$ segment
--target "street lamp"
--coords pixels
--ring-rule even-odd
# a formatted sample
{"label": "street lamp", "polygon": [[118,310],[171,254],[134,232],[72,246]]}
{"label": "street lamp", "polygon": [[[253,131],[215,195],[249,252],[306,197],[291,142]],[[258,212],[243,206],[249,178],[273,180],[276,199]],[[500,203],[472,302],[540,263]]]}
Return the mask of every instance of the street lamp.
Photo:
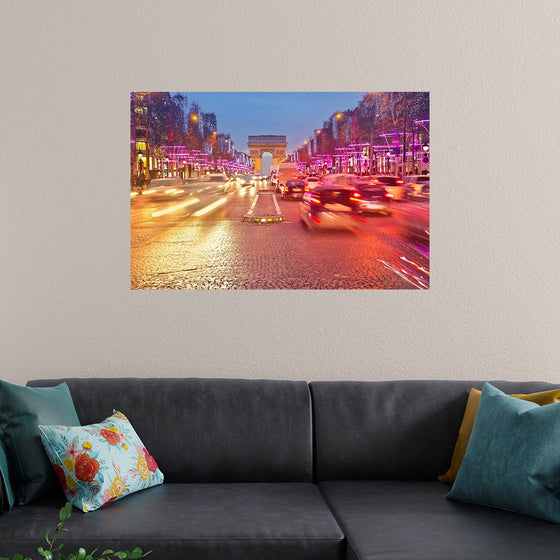
{"label": "street lamp", "polygon": [[342,114],[341,113],[337,113],[336,116],[337,119],[341,119],[342,118]]}

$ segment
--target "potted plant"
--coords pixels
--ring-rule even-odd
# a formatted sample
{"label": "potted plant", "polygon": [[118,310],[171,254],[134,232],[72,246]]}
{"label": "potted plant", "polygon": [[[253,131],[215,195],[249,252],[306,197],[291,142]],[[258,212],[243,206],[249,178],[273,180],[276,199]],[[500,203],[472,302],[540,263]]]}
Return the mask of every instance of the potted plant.
{"label": "potted plant", "polygon": [[[54,535],[50,536],[50,531],[47,532],[45,539],[49,547],[46,549],[40,545],[37,549],[41,559],[48,560],[109,560],[120,559],[118,560],[143,558],[149,555],[151,551],[143,553],[140,547],[136,547],[131,551],[115,551],[108,549],[98,553],[98,548],[89,553],[84,548],[80,547],[76,552],[64,555],[59,552],[65,546],[61,544],[54,546],[61,532],[62,531],[69,531],[64,525],[70,516],[72,508],[72,504],[68,502],[60,509],[59,516],[60,520],[55,529]],[[20,554],[19,554],[15,554],[12,560],[33,560]],[[0,557],[0,560],[11,560],[8,558],[4,557]]]}

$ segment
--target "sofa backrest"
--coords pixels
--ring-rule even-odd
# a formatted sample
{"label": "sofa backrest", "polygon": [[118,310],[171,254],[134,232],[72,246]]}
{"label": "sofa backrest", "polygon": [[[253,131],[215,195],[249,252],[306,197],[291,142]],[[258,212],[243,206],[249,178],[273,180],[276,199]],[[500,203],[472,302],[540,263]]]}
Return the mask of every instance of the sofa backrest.
{"label": "sofa backrest", "polygon": [[154,457],[168,482],[247,482],[312,481],[312,434],[310,397],[307,383],[303,381],[169,378],[70,378],[66,379],[34,380],[27,383],[31,386],[53,386],[65,380],[69,386],[81,425],[100,422],[117,410],[127,416],[148,450]]}
{"label": "sofa backrest", "polygon": [[[317,480],[363,480],[372,479],[417,480],[433,480],[448,469],[471,387],[482,388],[482,382],[421,380],[414,381],[352,382],[310,382],[314,423],[315,476]],[[554,389],[559,386],[541,382],[497,382],[490,382],[507,393],[529,393]]]}

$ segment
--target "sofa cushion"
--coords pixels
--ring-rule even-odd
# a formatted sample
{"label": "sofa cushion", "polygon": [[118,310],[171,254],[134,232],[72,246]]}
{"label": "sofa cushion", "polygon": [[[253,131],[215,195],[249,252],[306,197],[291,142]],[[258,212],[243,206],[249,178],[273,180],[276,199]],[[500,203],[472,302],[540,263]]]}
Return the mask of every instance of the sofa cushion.
{"label": "sofa cushion", "polygon": [[[76,546],[83,546],[90,552],[94,547],[130,550],[139,545],[144,551],[153,550],[149,558],[154,560],[243,560],[260,558],[272,560],[343,560],[345,547],[344,536],[315,484],[309,483],[197,484],[179,484],[157,486],[115,502],[94,512],[84,513],[74,509],[66,526],[69,530],[64,536],[62,554],[73,552]],[[57,522],[58,508],[64,504],[50,500],[15,509],[2,515],[0,526],[1,555],[10,556],[16,552],[31,555],[39,544],[43,545],[46,529],[53,529]]]}
{"label": "sofa cushion", "polygon": [[[463,418],[459,430],[459,434],[455,446],[451,460],[451,464],[448,470],[443,475],[437,476],[439,481],[452,484],[455,480],[467,448],[478,409],[481,395],[481,391],[477,389],[472,388],[469,394]],[[529,394],[514,394],[510,396],[523,400],[530,401],[542,406],[555,403],[560,401],[560,390],[543,391]]]}
{"label": "sofa cushion", "polygon": [[[416,381],[346,382],[314,382],[310,383],[315,431],[316,475],[318,480],[392,479],[397,480],[433,480],[448,468],[471,387],[481,388],[483,382],[421,380]],[[499,382],[491,382],[506,393],[529,393],[554,389],[559,386],[541,382]]]}
{"label": "sofa cushion", "polygon": [[115,412],[112,416],[97,424],[76,427],[66,426],[38,426],[43,444],[68,500],[75,506],[83,511],[93,511],[107,503],[124,497],[130,494],[162,483],[164,478],[155,460],[145,447],[127,418],[121,412]]}
{"label": "sofa cushion", "polygon": [[489,383],[484,383],[478,411],[467,450],[453,487],[446,497],[464,501],[506,509],[560,523],[560,403],[543,406],[506,395]]}
{"label": "sofa cushion", "polygon": [[[290,381],[224,379],[117,378],[93,379],[67,379],[81,424],[91,424],[111,414],[114,409],[119,410],[128,417],[151,454],[155,457],[168,482],[288,482],[308,481],[312,480],[312,445],[310,397],[306,382]],[[33,386],[55,385],[62,380],[38,380],[27,383]]]}
{"label": "sofa cushion", "polygon": [[5,445],[8,458],[11,482],[17,504],[23,505],[50,493],[61,490],[42,445],[37,425],[56,423],[71,425],[80,425],[67,384],[52,383],[57,387],[41,388],[31,388],[0,381],[0,438]]}
{"label": "sofa cushion", "polygon": [[437,481],[334,481],[320,483],[320,488],[348,540],[348,560],[466,560],[481,559],[504,560],[557,560],[560,547],[560,532],[557,525],[520,514],[445,499],[446,486]]}

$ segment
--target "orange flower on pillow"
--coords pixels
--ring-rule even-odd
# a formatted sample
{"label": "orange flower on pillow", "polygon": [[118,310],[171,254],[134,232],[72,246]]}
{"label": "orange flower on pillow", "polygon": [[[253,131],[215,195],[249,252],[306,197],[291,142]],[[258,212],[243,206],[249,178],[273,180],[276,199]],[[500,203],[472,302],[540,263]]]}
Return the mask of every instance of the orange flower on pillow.
{"label": "orange flower on pillow", "polygon": [[117,445],[121,440],[121,434],[120,434],[116,431],[104,428],[100,430],[100,435],[112,446]]}
{"label": "orange flower on pillow", "polygon": [[74,469],[75,475],[77,479],[82,481],[89,482],[93,481],[94,478],[98,471],[100,466],[98,461],[90,457],[85,453],[84,453],[77,456]]}
{"label": "orange flower on pillow", "polygon": [[156,472],[158,468],[158,466],[154,458],[148,452],[146,448],[143,448],[144,455],[150,472]]}
{"label": "orange flower on pillow", "polygon": [[52,464],[53,468],[58,479],[62,487],[64,492],[66,492],[67,488],[66,477],[65,471],[57,464]]}

